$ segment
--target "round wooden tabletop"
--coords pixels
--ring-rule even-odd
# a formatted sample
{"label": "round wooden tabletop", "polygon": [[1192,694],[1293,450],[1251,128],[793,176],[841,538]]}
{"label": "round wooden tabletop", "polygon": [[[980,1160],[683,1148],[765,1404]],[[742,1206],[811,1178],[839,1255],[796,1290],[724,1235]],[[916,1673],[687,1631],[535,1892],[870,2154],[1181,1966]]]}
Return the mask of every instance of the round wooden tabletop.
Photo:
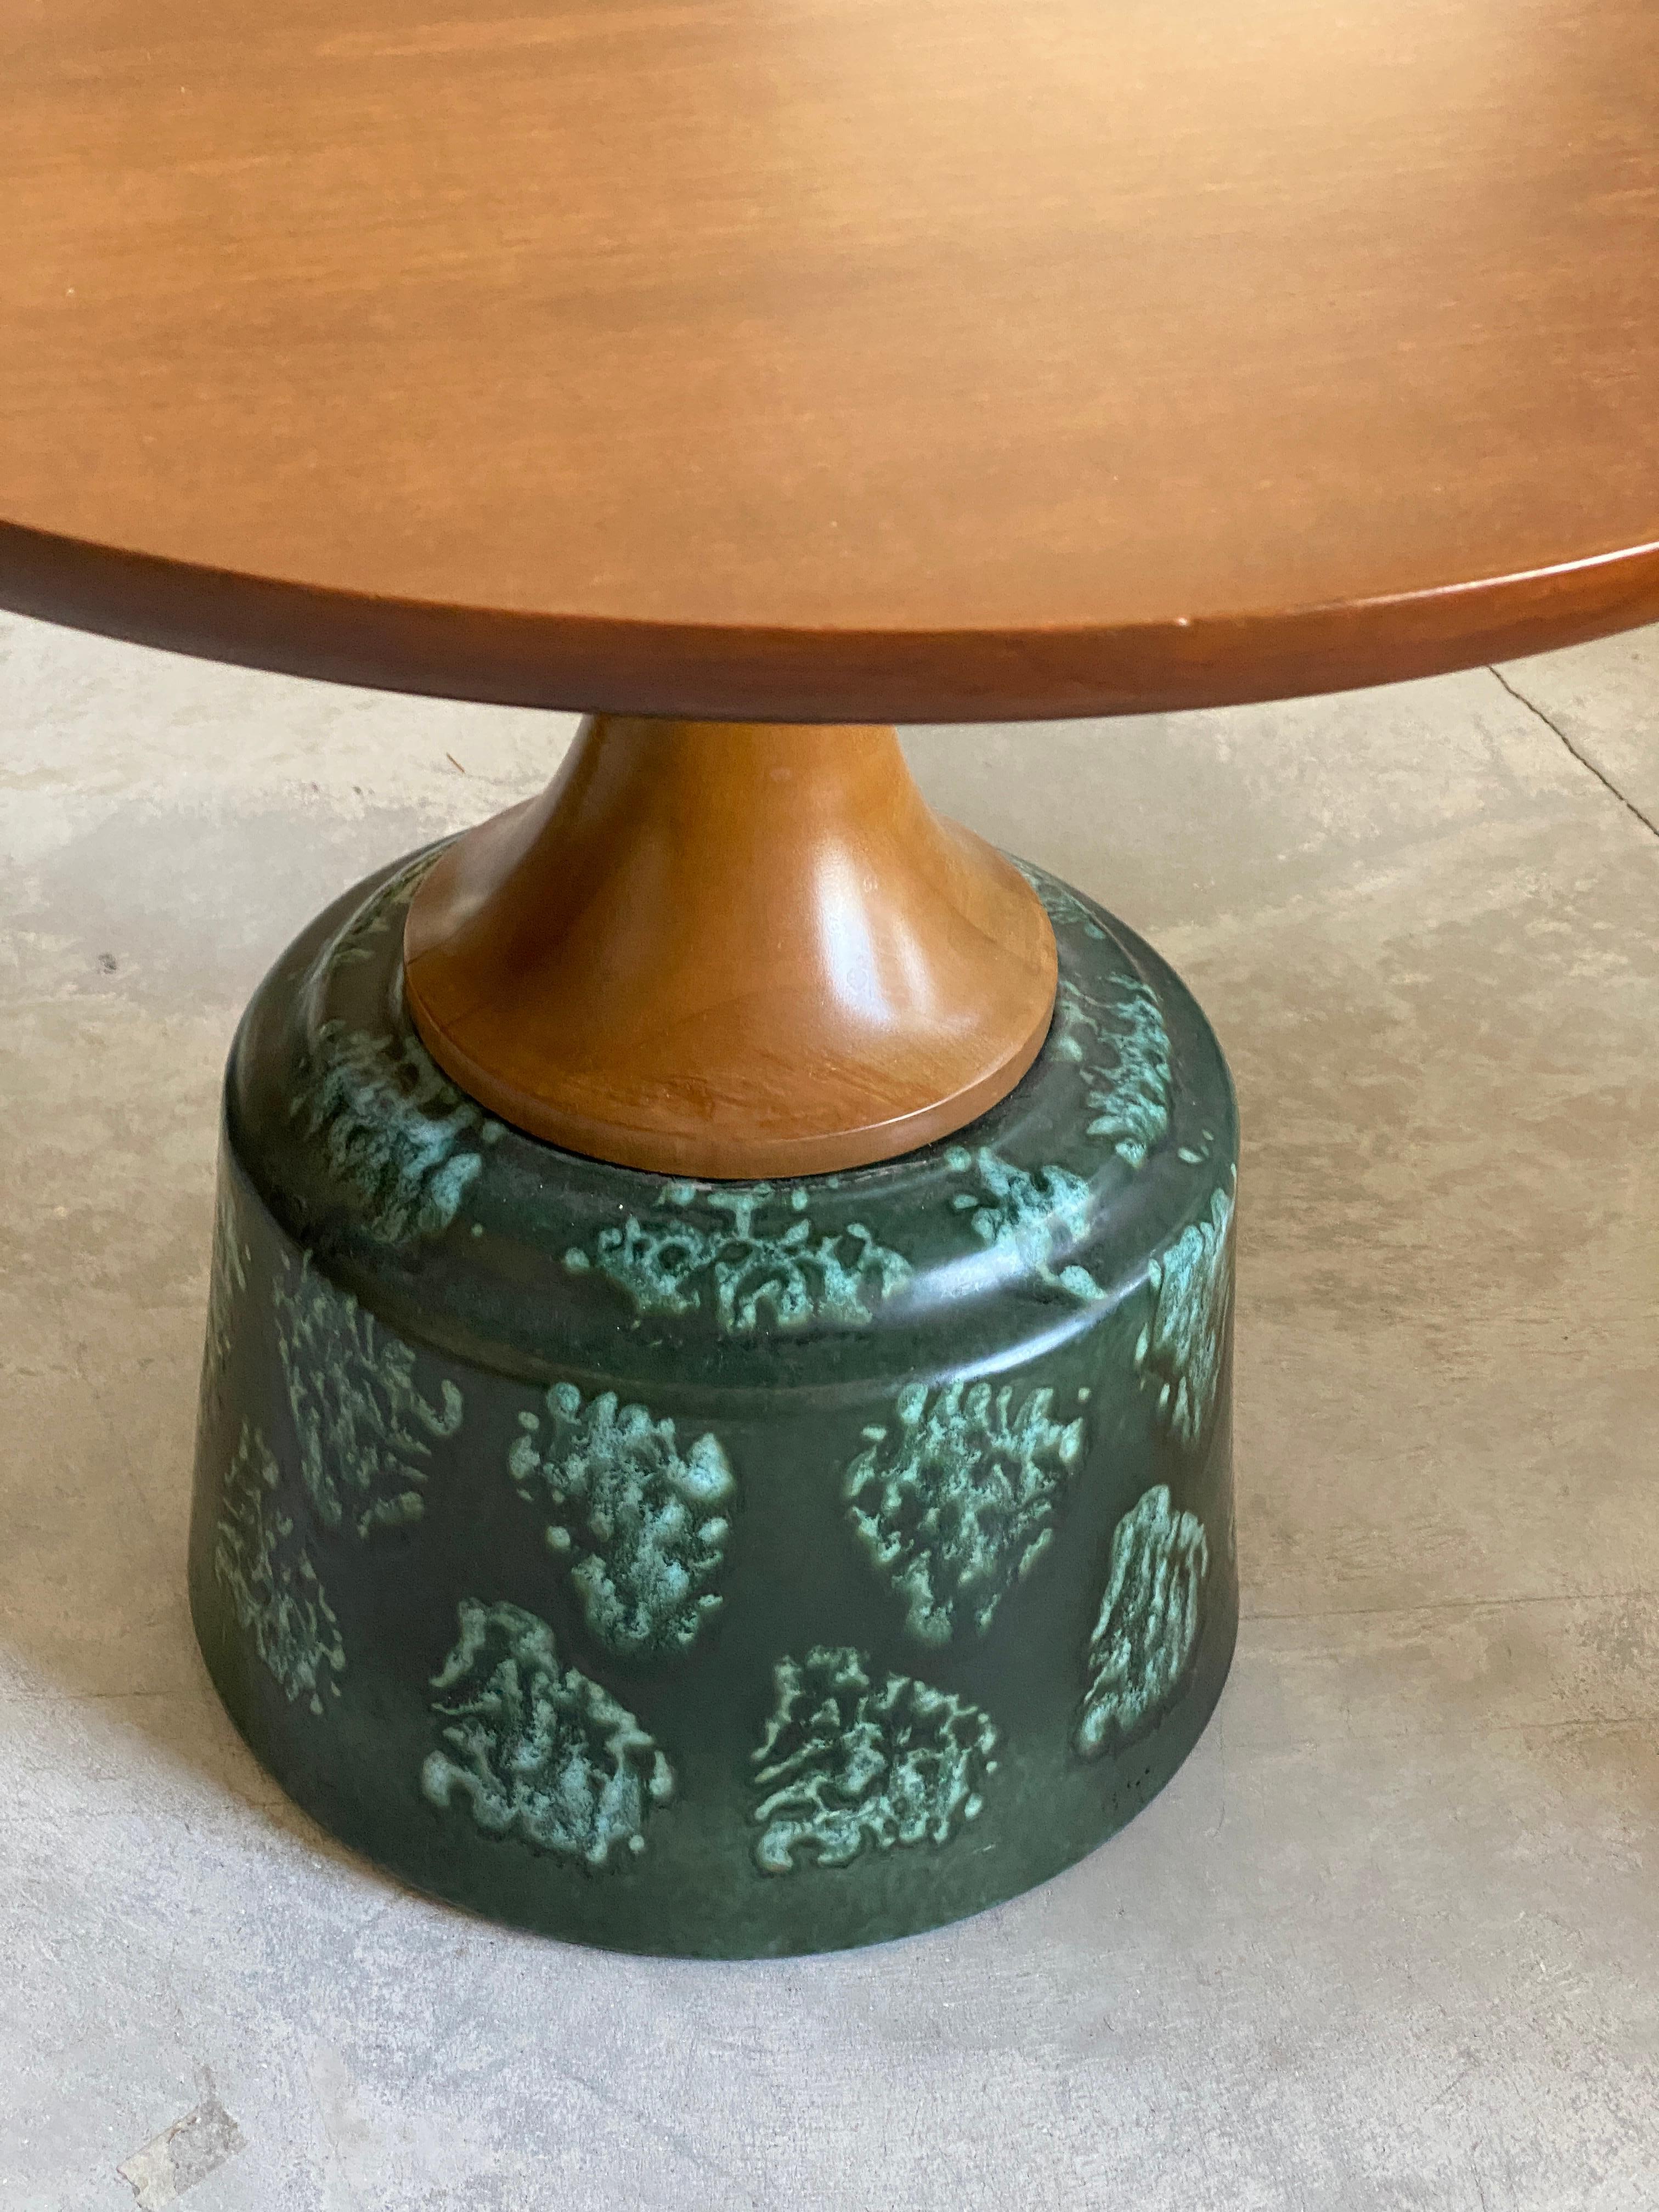
{"label": "round wooden tabletop", "polygon": [[1376,680],[1566,641],[1659,613],[1659,8],[1637,0],[14,0],[0,16],[0,602],[210,654],[412,690],[637,712],[806,720],[1040,715],[1206,703]]}

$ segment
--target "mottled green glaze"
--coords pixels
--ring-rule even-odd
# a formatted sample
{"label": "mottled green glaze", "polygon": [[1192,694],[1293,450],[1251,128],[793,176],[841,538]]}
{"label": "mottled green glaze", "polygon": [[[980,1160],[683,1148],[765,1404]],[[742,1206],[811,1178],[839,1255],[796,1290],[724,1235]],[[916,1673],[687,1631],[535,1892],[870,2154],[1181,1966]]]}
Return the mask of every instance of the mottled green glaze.
{"label": "mottled green glaze", "polygon": [[817,1648],[799,1663],[787,1656],[775,1667],[776,1705],[756,1756],[758,1801],[753,1816],[763,1830],[754,1856],[764,1873],[789,1874],[802,1862],[823,1868],[844,1868],[866,1849],[945,1844],[983,1808],[982,1786],[995,1771],[996,1729],[977,1708],[907,1676],[890,1674],[878,1684],[872,1680],[866,1656],[851,1650]]}
{"label": "mottled green glaze", "polygon": [[1230,1188],[1213,1192],[1207,1216],[1191,1224],[1151,1262],[1148,1275],[1153,1308],[1136,1344],[1137,1369],[1160,1380],[1159,1412],[1188,1443],[1197,1443],[1212,1413],[1224,1359],[1232,1283],[1232,1199]]}
{"label": "mottled green glaze", "polygon": [[237,1724],[289,1790],[337,1833],[426,1889],[546,1932],[638,1950],[757,1956],[869,1942],[935,1924],[1018,1893],[1091,1850],[1170,1778],[1219,1694],[1235,1633],[1230,1380],[1236,1115],[1224,1063],[1192,999],[1151,951],[1076,892],[1030,871],[1056,927],[1062,980],[1050,1037],[1017,1091],[957,1138],[876,1167],[792,1182],[716,1186],[580,1160],[507,1127],[457,1091],[425,1054],[402,1003],[401,924],[429,851],[352,894],[301,938],[255,996],[230,1057],[199,1437],[191,1588],[204,1653]]}
{"label": "mottled green glaze", "polygon": [[1055,1052],[1077,1062],[1083,1077],[1086,1105],[1091,1114],[1085,1133],[1109,1145],[1130,1165],[1138,1167],[1168,1132],[1171,1079],[1169,1039],[1157,997],[1142,980],[1124,978],[1104,1002],[1069,977],[1062,981],[1057,992]]}
{"label": "mottled green glaze", "polygon": [[565,1267],[574,1274],[595,1268],[627,1297],[640,1315],[695,1313],[703,1307],[705,1292],[723,1333],[752,1334],[766,1319],[789,1330],[825,1318],[854,1328],[866,1324],[876,1305],[909,1279],[910,1269],[902,1255],[881,1245],[862,1223],[852,1222],[828,1235],[815,1237],[807,1187],[799,1183],[782,1193],[767,1182],[727,1188],[674,1180],[663,1185],[657,1203],[674,1212],[643,1223],[631,1213],[623,1226],[600,1229],[589,1249],[574,1246],[565,1255]]}
{"label": "mottled green glaze", "polygon": [[459,1387],[448,1377],[441,1382],[441,1412],[424,1400],[413,1382],[414,1352],[360,1308],[357,1299],[313,1271],[307,1255],[272,1284],[276,1345],[295,1431],[300,1475],[323,1522],[332,1528],[345,1520],[363,1537],[377,1526],[393,1525],[420,1517],[433,1440],[452,1437],[461,1425],[464,1405]]}
{"label": "mottled green glaze", "polygon": [[1077,1745],[1086,1756],[1097,1757],[1114,1739],[1127,1743],[1170,1704],[1198,1641],[1209,1548],[1202,1523],[1191,1512],[1174,1512],[1168,1487],[1160,1484],[1147,1492],[1118,1523],[1113,1538],[1109,1577],[1088,1654],[1089,1679],[1077,1731]]}
{"label": "mottled green glaze", "polygon": [[999,1256],[1008,1276],[1028,1275],[1042,1285],[1085,1304],[1100,1300],[1107,1295],[1093,1274],[1080,1263],[1061,1264],[1064,1254],[1087,1241],[1096,1198],[1091,1180],[1054,1163],[1030,1168],[1012,1165],[989,1144],[973,1150],[957,1144],[947,1151],[944,1166],[951,1176],[968,1176],[971,1187],[952,1192],[950,1201],[979,1240]]}
{"label": "mottled green glaze", "polygon": [[1046,1388],[1030,1393],[1014,1410],[1014,1387],[957,1382],[935,1391],[912,1382],[900,1391],[890,1425],[866,1430],[869,1444],[848,1469],[845,1484],[852,1522],[877,1565],[906,1601],[906,1626],[924,1644],[947,1643],[960,1625],[986,1632],[1008,1587],[1030,1571],[1054,1536],[1053,1516],[1066,1480],[1082,1455],[1085,1427],[1081,1417],[1062,1426],[1048,1417],[1054,1393]]}
{"label": "mottled green glaze", "polygon": [[547,1527],[548,1542],[556,1554],[576,1554],[572,1573],[589,1630],[614,1651],[633,1655],[689,1647],[720,1601],[717,1588],[735,1505],[735,1485],[726,1455],[712,1433],[698,1437],[682,1457],[672,1420],[654,1421],[644,1407],[619,1407],[614,1392],[585,1403],[574,1385],[566,1382],[548,1391],[545,1416],[524,1412],[507,1463],[515,1487],[532,1504],[544,1498],[556,1516]]}
{"label": "mottled green glaze", "polygon": [[346,1663],[336,1620],[303,1542],[295,1541],[295,1523],[277,1502],[283,1484],[281,1469],[260,1432],[245,1421],[236,1452],[227,1473],[215,1534],[214,1575],[229,1594],[240,1627],[251,1638],[258,1656],[290,1702],[304,1695],[314,1714],[323,1713],[323,1692],[339,1696],[337,1677]]}
{"label": "mottled green glaze", "polygon": [[447,1811],[458,1799],[465,1802],[477,1827],[492,1837],[516,1836],[535,1849],[602,1868],[617,1850],[644,1850],[647,1813],[673,1796],[673,1774],[663,1755],[632,1716],[599,1685],[574,1668],[561,1669],[551,1629],[518,1606],[465,1599],[459,1606],[459,1638],[434,1681],[433,1711],[452,1723],[441,1730],[447,1750],[432,1752],[422,1768],[422,1790],[433,1807]]}
{"label": "mottled green glaze", "polygon": [[478,1145],[498,1137],[501,1125],[487,1120],[481,1108],[462,1097],[411,1035],[396,1042],[330,1023],[315,1079],[295,1097],[294,1112],[307,1135],[323,1139],[331,1171],[362,1195],[365,1219],[380,1238],[394,1247],[417,1237],[435,1237],[450,1224],[483,1164]]}

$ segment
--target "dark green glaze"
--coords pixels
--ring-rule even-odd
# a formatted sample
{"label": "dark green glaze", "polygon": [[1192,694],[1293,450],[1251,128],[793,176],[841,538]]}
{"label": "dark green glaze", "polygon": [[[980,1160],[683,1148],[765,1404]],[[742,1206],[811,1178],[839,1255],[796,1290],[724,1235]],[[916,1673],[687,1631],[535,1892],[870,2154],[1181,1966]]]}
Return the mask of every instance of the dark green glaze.
{"label": "dark green glaze", "polygon": [[933,1926],[1024,1890],[1090,1851],[1162,1786],[1197,1739],[1221,1689],[1237,1628],[1230,1437],[1235,1102],[1216,1040],[1182,984],[1144,944],[1066,887],[1031,872],[1056,926],[1062,980],[1054,1030],[1012,1097],[956,1139],[880,1166],[780,1185],[694,1185],[574,1158],[503,1126],[453,1089],[422,1050],[401,1005],[401,927],[425,854],[358,888],[304,933],[256,994],[230,1055],[190,1577],[202,1650],[233,1717],[271,1771],[330,1829],[421,1887],[556,1935],[635,1950],[741,1957],[854,1945]]}

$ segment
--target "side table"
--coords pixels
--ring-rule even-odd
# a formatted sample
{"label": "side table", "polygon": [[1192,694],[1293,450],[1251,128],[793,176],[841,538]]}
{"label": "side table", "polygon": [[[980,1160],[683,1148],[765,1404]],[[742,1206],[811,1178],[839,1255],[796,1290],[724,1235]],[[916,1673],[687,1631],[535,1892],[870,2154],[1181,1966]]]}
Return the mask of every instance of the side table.
{"label": "side table", "polygon": [[1388,680],[1587,637],[1658,613],[1659,163],[1650,123],[1659,24],[1640,0],[1546,0],[1500,24],[1470,0],[1411,0],[1376,22],[1296,0],[1152,15],[1121,0],[955,1],[627,11],[567,0],[507,17],[474,0],[300,0],[285,12],[104,0],[46,31],[28,10],[0,27],[0,175],[15,235],[0,274],[0,602],[146,642],[349,682],[590,712],[547,793],[349,890],[281,957],[248,1007],[228,1065],[189,1576],[207,1666],[253,1750],[331,1830],[423,1888],[555,1935],[656,1953],[769,1955],[902,1936],[1016,1894],[1098,1844],[1175,1771],[1220,1695],[1238,1619],[1231,1455],[1237,1114],[1217,1039],[1168,965],[1101,905],[928,811],[905,769],[894,722],[1164,710]]}

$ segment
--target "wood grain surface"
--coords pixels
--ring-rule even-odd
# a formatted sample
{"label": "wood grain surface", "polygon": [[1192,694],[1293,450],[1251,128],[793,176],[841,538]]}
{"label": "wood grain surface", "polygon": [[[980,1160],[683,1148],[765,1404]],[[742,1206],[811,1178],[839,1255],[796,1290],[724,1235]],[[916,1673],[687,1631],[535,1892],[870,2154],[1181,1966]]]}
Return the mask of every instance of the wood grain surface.
{"label": "wood grain surface", "polygon": [[1060,714],[1201,703],[1374,680],[1563,641],[1659,614],[1659,13],[1648,0],[11,0],[0,16],[0,599],[31,611],[226,657],[404,688],[669,714],[863,720]]}
{"label": "wood grain surface", "polygon": [[934,816],[920,794],[891,728],[732,726],[601,715],[586,723],[545,794],[478,826],[447,848],[415,893],[405,929],[407,1002],[428,1048],[467,1092],[514,1123],[566,1148],[659,1173],[738,1179],[827,1172],[893,1157],[960,1128],[1012,1091],[1045,1041],[1054,1004],[1058,958],[1048,917],[1023,876],[980,838]]}

